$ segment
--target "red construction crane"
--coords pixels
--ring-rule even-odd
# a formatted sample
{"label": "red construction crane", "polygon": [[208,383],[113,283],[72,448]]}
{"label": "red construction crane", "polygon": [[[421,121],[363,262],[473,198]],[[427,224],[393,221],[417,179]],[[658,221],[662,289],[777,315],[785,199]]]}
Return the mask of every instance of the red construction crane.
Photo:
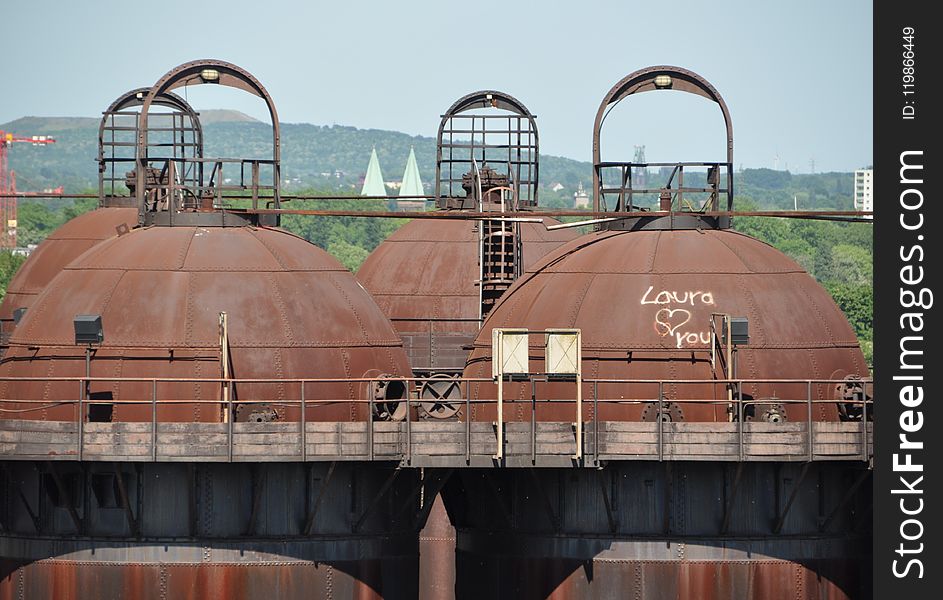
{"label": "red construction crane", "polygon": [[46,145],[55,143],[55,139],[49,136],[18,136],[12,133],[0,131],[0,228],[0,248],[9,249],[16,247],[17,207],[15,173],[8,169],[7,150],[14,143],[30,143],[34,145]]}

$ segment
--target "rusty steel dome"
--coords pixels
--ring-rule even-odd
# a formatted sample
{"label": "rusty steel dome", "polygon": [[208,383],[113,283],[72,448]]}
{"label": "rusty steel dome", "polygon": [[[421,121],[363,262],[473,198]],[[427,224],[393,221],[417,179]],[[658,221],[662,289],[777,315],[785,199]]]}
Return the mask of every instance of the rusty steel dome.
{"label": "rusty steel dome", "polygon": [[0,307],[0,321],[12,321],[14,311],[20,308],[29,308],[42,290],[64,267],[81,254],[103,240],[116,235],[117,229],[123,226],[130,228],[137,224],[137,209],[128,207],[103,207],[82,214],[72,219],[52,232],[30,255],[11,280]]}
{"label": "rusty steel dome", "polygon": [[[796,262],[769,245],[733,230],[600,231],[578,238],[531,268],[505,295],[486,320],[464,374],[469,377],[491,377],[491,330],[496,327],[523,327],[528,329],[579,328],[582,333],[582,365],[584,377],[598,379],[671,380],[704,380],[700,385],[666,384],[664,392],[675,420],[728,421],[730,416],[724,403],[697,406],[680,402],[686,398],[725,399],[725,387],[709,381],[726,378],[720,366],[711,364],[711,314],[725,314],[748,318],[749,343],[736,350],[736,377],[744,379],[842,379],[851,374],[867,378],[868,368],[852,328],[829,294]],[[755,383],[743,387],[743,397],[778,405],[778,398],[805,398],[805,384]],[[645,404],[599,405],[601,419],[641,420],[647,413]],[[599,395],[629,399],[654,398],[653,386],[604,384]],[[815,420],[837,420],[837,404],[816,404]],[[786,405],[786,419],[799,420],[806,418],[806,405]],[[544,413],[547,419],[571,417],[572,407],[559,406]],[[832,390],[823,384],[816,391],[818,401],[831,398]],[[490,420],[494,411],[482,406],[476,418]],[[572,397],[572,384],[559,386],[561,398]]]}
{"label": "rusty steel dome", "polygon": [[[385,314],[391,319],[395,327],[405,338],[406,344],[419,345],[431,332],[455,336],[469,342],[477,334],[479,327],[479,242],[477,222],[460,220],[414,220],[401,227],[377,247],[358,270],[357,276]],[[542,223],[522,223],[520,229],[523,248],[523,267],[527,268],[549,252],[575,237],[573,230],[548,231]],[[450,358],[463,362],[467,353],[463,351],[454,357],[438,356],[440,361]],[[547,224],[557,223],[554,219],[543,218]]]}
{"label": "rusty steel dome", "polygon": [[[131,198],[119,194],[120,187],[126,184],[127,174],[124,169],[134,160],[131,144],[135,142],[140,107],[150,89],[142,87],[130,90],[113,101],[103,113],[98,132],[99,197],[98,208],[73,218],[52,232],[30,255],[10,282],[0,307],[0,319],[5,335],[12,331],[14,311],[29,308],[39,293],[66,265],[99,242],[135,226],[138,220],[136,208]],[[176,135],[169,136],[164,132],[155,136],[152,151],[168,156],[187,155],[202,156],[202,127],[197,114],[183,98],[171,92],[164,92],[155,99],[155,104],[169,112],[157,113],[152,128],[172,124]]]}
{"label": "rusty steel dome", "polygon": [[[101,243],[65,268],[40,295],[12,335],[0,369],[1,377],[81,377],[85,371],[84,347],[74,345],[73,318],[81,313],[101,315],[105,339],[91,361],[91,377],[221,378],[219,312],[228,313],[231,375],[241,379],[341,378],[410,373],[400,341],[374,302],[344,267],[324,251],[285,231],[262,227],[154,227],[137,229]],[[111,421],[150,420],[150,407],[118,402],[151,396],[148,382],[92,382],[89,398],[110,405]],[[338,401],[308,408],[308,420],[365,420],[367,407],[345,402],[365,398],[363,390],[348,384],[308,386],[309,399]],[[65,383],[3,382],[0,397],[18,400],[48,400],[51,405],[38,410],[48,420],[72,419],[73,407],[54,407],[56,399],[73,399],[75,388]],[[299,385],[288,382],[277,385],[241,384],[234,390],[235,400],[270,400],[280,418],[297,418],[297,409],[279,409],[277,400],[300,398]],[[164,383],[158,394],[182,400],[210,400],[220,395],[220,384]],[[219,421],[221,416],[211,405],[161,406],[160,421]],[[29,413],[13,413],[27,419]]]}

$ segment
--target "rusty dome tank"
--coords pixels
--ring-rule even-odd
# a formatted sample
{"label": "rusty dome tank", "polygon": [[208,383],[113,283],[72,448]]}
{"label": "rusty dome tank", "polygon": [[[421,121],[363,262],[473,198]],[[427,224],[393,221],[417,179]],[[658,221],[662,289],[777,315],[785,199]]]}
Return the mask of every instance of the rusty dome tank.
{"label": "rusty dome tank", "polygon": [[[641,213],[642,217],[603,219],[596,231],[567,244],[532,267],[504,296],[483,325],[464,373],[469,377],[491,377],[491,330],[497,327],[523,327],[528,329],[579,328],[582,333],[582,365],[584,378],[665,381],[661,411],[656,402],[642,402],[657,395],[653,385],[604,383],[598,393],[627,400],[620,404],[601,404],[600,417],[630,420],[655,420],[716,421],[733,421],[727,385],[711,383],[731,379],[772,380],[735,389],[747,402],[745,419],[806,419],[807,406],[779,401],[806,397],[805,384],[776,381],[788,379],[853,380],[868,376],[868,368],[852,328],[828,292],[791,258],[765,243],[731,230],[730,216],[710,214],[733,209],[733,134],[728,108],[714,87],[695,73],[675,67],[654,67],[634,73],[617,83],[599,106],[594,131],[594,210]],[[601,160],[600,134],[607,110],[632,94],[663,89],[690,92],[718,103],[726,125],[727,156],[725,162],[634,164]],[[837,401],[817,405],[811,419],[838,420],[845,388],[821,384],[814,387],[814,399]],[[664,185],[633,187],[638,172],[653,166],[670,171]],[[746,329],[748,338],[726,347],[724,332],[733,319]],[[546,405],[540,413],[548,420],[570,419],[571,406]],[[493,407],[482,405],[477,419],[494,419]],[[552,385],[563,398],[572,398],[572,389]],[[684,403],[683,399],[702,399],[718,403]]]}
{"label": "rusty dome tank", "polygon": [[[241,378],[358,377],[382,373],[407,374],[409,370],[389,323],[350,273],[326,252],[286,231],[251,224],[249,220],[232,213],[227,227],[225,211],[178,212],[179,227],[155,223],[172,212],[154,202],[144,215],[152,224],[132,231],[111,229],[108,240],[63,269],[66,252],[82,249],[71,236],[88,228],[103,234],[111,216],[137,221],[139,208],[113,208],[113,204],[138,205],[115,191],[124,182],[132,192],[142,183],[142,207],[148,196],[167,195],[170,177],[153,166],[187,165],[174,178],[183,209],[203,192],[197,180],[202,164],[202,131],[195,111],[169,90],[149,98],[148,107],[170,107],[171,112],[139,115],[150,88],[130,91],[110,105],[100,125],[99,167],[102,208],[78,217],[58,231],[47,251],[51,260],[34,262],[25,274],[49,275],[54,261],[64,270],[35,308],[36,318],[22,317],[23,331],[10,337],[9,359],[0,374],[19,377],[55,373],[66,377],[86,375],[85,351],[73,342],[72,320],[78,314],[100,315],[106,335],[90,361],[91,375],[191,378],[232,376]],[[147,395],[146,382],[116,384],[90,384],[89,397],[112,400],[93,405],[112,421],[150,420],[148,408],[120,401]],[[366,419],[365,406],[336,403],[309,409],[309,420]],[[198,405],[162,407],[161,420],[221,420],[222,413]],[[23,400],[71,395],[75,391],[62,383],[10,390],[6,396]],[[138,128],[148,126],[143,149],[148,159],[139,180],[136,169],[125,175],[115,171],[135,164],[119,134],[137,144]],[[320,399],[349,400],[365,397],[365,390],[339,384],[319,386]],[[260,401],[299,391],[247,384],[232,392]],[[222,392],[222,387],[193,384],[168,387],[197,399]],[[219,315],[227,313],[229,365],[220,365]],[[237,421],[259,415],[262,405],[237,406]],[[45,409],[44,419],[69,418],[72,408]],[[293,410],[264,407],[280,419]],[[159,302],[141,301],[152,296],[165,299]]]}
{"label": "rusty dome tank", "polygon": [[494,214],[495,219],[471,218],[464,220],[413,220],[397,230],[371,253],[356,274],[402,336],[415,374],[460,373],[467,356],[467,346],[475,336],[485,315],[520,272],[560,245],[577,236],[570,230],[551,231],[545,227],[559,222],[545,216],[542,222],[500,221],[501,211],[536,209],[538,200],[539,144],[535,117],[521,102],[507,94],[493,90],[470,93],[456,101],[443,115],[438,129],[435,198],[439,210]]}
{"label": "rusty dome tank", "polygon": [[[285,231],[266,227],[155,226],[136,229],[105,241],[72,262],[47,286],[12,335],[0,371],[0,376],[82,377],[85,373],[85,348],[74,343],[73,320],[76,315],[100,314],[105,340],[94,349],[90,366],[92,377],[218,378],[228,374],[239,379],[358,378],[384,373],[405,375],[409,372],[402,345],[389,323],[351,273],[325,251]],[[150,395],[150,382],[92,382],[89,393],[113,421],[150,421],[151,407],[121,402]],[[309,399],[336,402],[307,409],[307,420],[337,421],[366,420],[366,405],[342,403],[365,398],[363,389],[344,383],[308,387]],[[24,400],[71,398],[76,389],[67,383],[4,383],[0,387],[2,397]],[[160,421],[221,421],[220,407],[184,403],[159,408]],[[237,398],[276,402],[281,397],[300,398],[297,382],[277,385],[238,384],[233,391]],[[220,384],[172,383],[157,392],[180,399],[208,400],[223,393]],[[225,312],[228,320],[228,365],[221,365],[219,314]],[[71,419],[73,406],[42,408],[43,419],[55,420]],[[278,419],[298,419],[297,410],[273,406]],[[237,420],[244,420],[258,408],[237,406]],[[16,413],[26,419],[31,413]]]}
{"label": "rusty dome tank", "polygon": [[[132,199],[120,192],[130,175],[124,169],[133,168],[138,112],[150,88],[137,88],[122,95],[104,111],[98,132],[99,196],[97,209],[79,215],[53,231],[30,255],[10,282],[0,307],[0,320],[5,340],[14,329],[14,311],[29,308],[42,289],[70,262],[97,243],[137,224],[137,211]],[[153,132],[149,150],[155,156],[202,156],[202,128],[197,114],[184,99],[170,91],[155,98],[154,105],[168,110],[152,116],[152,129],[161,128],[161,132]],[[166,135],[171,130],[175,135]]]}
{"label": "rusty dome tank", "polygon": [[[255,77],[234,64],[202,59],[173,68],[148,90],[141,107],[132,181],[138,226],[97,244],[60,270],[25,312],[0,363],[0,573],[0,595],[28,598],[168,598],[223,597],[247,600],[290,600],[317,595],[347,598],[413,598],[417,596],[418,538],[413,515],[419,510],[416,471],[396,469],[394,460],[374,461],[360,441],[368,423],[389,416],[370,407],[383,407],[410,392],[402,377],[410,375],[406,354],[391,324],[350,272],[323,250],[277,227],[277,216],[230,207],[231,196],[245,194],[247,205],[280,208],[279,123],[272,98]],[[273,128],[272,159],[150,155],[148,111],[161,95],[183,85],[216,84],[247,90],[267,103]]]}
{"label": "rusty dome tank", "polygon": [[[496,327],[521,327],[529,329],[578,328],[582,331],[582,376],[595,379],[665,381],[663,396],[668,419],[676,421],[730,421],[734,416],[726,403],[696,404],[683,400],[698,398],[722,401],[727,397],[726,386],[712,381],[738,378],[775,381],[747,384],[737,392],[759,404],[748,404],[746,418],[805,420],[806,404],[783,404],[779,399],[805,399],[805,384],[776,381],[790,379],[840,380],[848,376],[868,377],[868,368],[851,326],[828,292],[792,259],[763,242],[731,230],[713,229],[634,230],[605,230],[586,235],[551,254],[528,271],[507,293],[485,322],[465,371],[466,377],[491,377],[491,330]],[[655,404],[640,401],[656,397],[654,385],[600,384],[599,393],[640,403],[599,404],[599,419],[651,420],[658,410]],[[733,351],[733,364],[728,378],[722,352],[711,352],[715,332],[722,332],[717,314],[746,318],[749,341]],[[570,420],[573,407],[557,403],[540,413],[541,419]],[[812,419],[839,420],[839,404],[816,404]],[[824,383],[815,390],[816,400],[841,399]],[[474,418],[493,420],[493,407],[480,406]],[[572,386],[558,385],[561,398],[572,397]],[[673,380],[700,380],[700,384],[677,384]]]}
{"label": "rusty dome tank", "polygon": [[[870,597],[870,397],[865,393],[868,368],[851,327],[828,293],[798,264],[771,246],[730,229],[733,198],[733,133],[727,106],[715,88],[695,72],[661,65],[634,72],[615,84],[599,106],[594,129],[594,208],[623,214],[599,219],[598,228],[543,257],[507,291],[485,320],[463,375],[470,380],[470,431],[498,431],[493,461],[520,468],[460,472],[442,493],[457,530],[457,586],[463,597],[596,598],[649,597],[831,600]],[[600,155],[600,130],[608,110],[631,94],[672,89],[692,93],[718,104],[726,124],[727,160],[690,163],[603,162]],[[492,370],[493,332],[502,328],[528,329],[533,335],[513,342],[524,346],[513,375]],[[580,336],[583,344],[572,360],[582,368],[556,373],[544,366],[553,329]],[[638,173],[653,166],[664,169],[666,183],[642,185]]]}

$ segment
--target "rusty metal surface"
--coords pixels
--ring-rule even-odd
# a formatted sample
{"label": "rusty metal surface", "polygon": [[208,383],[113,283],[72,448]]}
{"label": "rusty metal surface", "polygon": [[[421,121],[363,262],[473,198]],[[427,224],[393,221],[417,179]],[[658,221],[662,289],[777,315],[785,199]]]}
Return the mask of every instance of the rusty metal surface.
{"label": "rusty metal surface", "polygon": [[123,225],[129,228],[137,223],[137,211],[133,208],[100,208],[75,217],[51,233],[30,255],[10,282],[0,308],[0,319],[10,319],[14,310],[22,307],[29,308],[37,296],[54,277],[67,265],[80,255],[103,240],[116,235],[117,228]]}
{"label": "rusty metal surface", "polygon": [[403,574],[407,565],[396,565],[394,561],[327,562],[288,564],[235,565],[110,563],[103,564],[50,560],[25,564],[16,561],[0,560],[0,599],[5,600],[84,600],[91,597],[115,600],[202,600],[216,598],[239,600],[302,600],[307,598],[396,599],[408,600],[416,597],[415,584]]}
{"label": "rusty metal surface", "polygon": [[290,564],[231,565],[114,563],[104,564],[49,560],[25,564],[14,561],[0,561],[0,600],[85,600],[90,597],[114,600],[202,600],[216,598],[239,600],[302,600],[308,598],[345,598],[369,600],[385,598],[412,599],[416,594],[415,587],[408,577],[403,576],[403,566],[372,561],[361,561],[357,563],[326,562]]}
{"label": "rusty metal surface", "polygon": [[[867,367],[852,328],[827,292],[796,263],[774,248],[752,238],[729,230],[680,231],[596,232],[572,242],[533,266],[504,296],[483,325],[464,373],[465,377],[491,377],[491,331],[494,327],[581,328],[583,343],[583,376],[588,378],[651,379],[704,379],[704,386],[665,385],[664,401],[679,402],[686,398],[724,399],[725,387],[708,381],[726,378],[719,367],[710,366],[710,313],[749,317],[750,343],[736,352],[737,372],[730,378],[842,378],[850,374],[868,377]],[[741,388],[745,398],[806,398],[806,390],[794,384],[755,384]],[[657,388],[600,383],[600,397],[636,399],[657,398]],[[714,407],[681,403],[685,421],[728,421],[728,413],[722,403]],[[643,408],[638,405],[600,406],[600,419],[641,420]],[[538,419],[573,421],[572,408],[563,403],[538,409]],[[573,383],[549,383],[545,397],[564,399],[573,397]],[[505,397],[530,400],[530,387],[508,382]],[[472,385],[471,398],[495,398],[494,384]],[[838,420],[837,408],[820,403],[814,420]],[[492,406],[481,406],[471,414],[473,419],[491,421],[496,417]],[[827,400],[835,392],[823,384],[814,388],[814,399]],[[806,419],[806,407],[787,407],[788,420]],[[521,412],[505,410],[506,419],[515,420]]]}
{"label": "rusty metal surface", "polygon": [[467,561],[460,552],[460,587],[456,598],[545,598],[549,600],[588,598],[599,600],[638,598],[649,600],[726,599],[749,600],[845,600],[870,598],[869,584],[870,572],[861,565],[842,559],[796,562],[784,560],[744,561],[704,561],[662,562],[641,560],[609,561],[549,559],[501,559],[477,556]]}
{"label": "rusty metal surface", "polygon": [[[221,377],[218,313],[228,312],[232,376],[241,378],[358,377],[382,373],[409,375],[409,368],[402,344],[372,299],[340,263],[303,239],[277,229],[250,228],[151,227],[106,240],[66,267],[46,288],[15,330],[0,367],[2,376],[84,376],[85,349],[73,343],[73,317],[78,314],[102,314],[105,342],[93,351],[92,377]],[[161,397],[177,397],[182,404],[162,407],[159,421],[219,421],[219,411],[186,404],[186,399],[218,399],[221,386],[181,383],[162,388]],[[341,383],[310,390],[312,400],[335,400],[309,409],[307,419],[348,421],[366,418],[366,406],[344,402],[364,394],[356,385]],[[7,399],[38,400],[76,399],[77,388],[63,383],[8,382],[0,387],[0,396]],[[89,397],[103,401],[151,398],[151,383],[101,384],[92,384]],[[276,401],[288,393],[284,388],[246,384],[235,390],[236,398]],[[12,417],[74,420],[73,407],[51,406],[38,411],[12,413]],[[114,404],[113,421],[151,420],[150,407]],[[283,410],[282,419],[298,418],[298,410]]]}
{"label": "rusty metal surface", "polygon": [[[417,508],[414,490],[419,481],[414,472],[405,472],[391,481],[392,468],[374,465],[310,466],[294,463],[260,465],[168,465],[94,464],[54,467],[40,463],[4,463],[0,472],[0,495],[4,508],[4,530],[0,535],[0,598],[148,598],[161,599],[192,598],[299,599],[314,596],[329,598],[416,598],[418,542],[410,515]],[[111,490],[110,479],[118,469],[123,473],[130,519]],[[60,490],[49,485],[53,473],[65,484]]]}
{"label": "rusty metal surface", "polygon": [[680,598],[823,599],[867,598],[871,559],[870,528],[870,474],[867,469],[837,465],[745,465],[743,469],[712,463],[680,463],[669,465],[650,463],[611,463],[602,470],[543,469],[530,472],[493,470],[461,471],[461,485],[446,491],[445,500],[457,524],[457,597],[536,598]]}
{"label": "rusty metal surface", "polygon": [[419,543],[419,600],[449,600],[456,597],[455,574],[456,531],[450,521],[441,496],[437,496],[424,527],[420,532]]}
{"label": "rusty metal surface", "polygon": [[[469,343],[478,330],[479,294],[476,282],[479,277],[479,243],[476,223],[469,221],[411,221],[395,232],[375,249],[359,269],[357,277],[371,294],[383,312],[392,320],[397,331],[416,346],[415,354],[419,356],[428,351],[429,333],[458,339],[455,356],[447,356],[448,364],[460,369],[467,353],[459,346]],[[576,237],[575,230],[547,231],[542,224],[522,223],[520,228],[522,239],[524,268],[529,267],[553,250]]]}

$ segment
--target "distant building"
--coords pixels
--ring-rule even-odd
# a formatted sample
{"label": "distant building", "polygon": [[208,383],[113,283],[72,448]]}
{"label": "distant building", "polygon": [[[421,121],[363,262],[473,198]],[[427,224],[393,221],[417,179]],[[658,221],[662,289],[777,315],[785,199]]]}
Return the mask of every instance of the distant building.
{"label": "distant building", "polygon": [[411,148],[407,161],[401,184],[399,188],[399,196],[423,196],[425,194],[413,148]]}
{"label": "distant building", "polygon": [[590,208],[590,200],[588,195],[585,191],[582,185],[582,182],[580,182],[577,190],[574,194],[574,208]]}
{"label": "distant building", "polygon": [[554,192],[558,192],[564,189],[564,187],[561,183],[557,182],[556,182],[551,185],[550,189]]}
{"label": "distant building", "polygon": [[385,197],[387,193],[375,148],[373,147],[370,158],[362,189],[360,196],[381,196]]}
{"label": "distant building", "polygon": [[[873,169],[855,170],[854,205],[855,210],[862,211],[873,211]],[[867,218],[873,218],[869,214]]]}

